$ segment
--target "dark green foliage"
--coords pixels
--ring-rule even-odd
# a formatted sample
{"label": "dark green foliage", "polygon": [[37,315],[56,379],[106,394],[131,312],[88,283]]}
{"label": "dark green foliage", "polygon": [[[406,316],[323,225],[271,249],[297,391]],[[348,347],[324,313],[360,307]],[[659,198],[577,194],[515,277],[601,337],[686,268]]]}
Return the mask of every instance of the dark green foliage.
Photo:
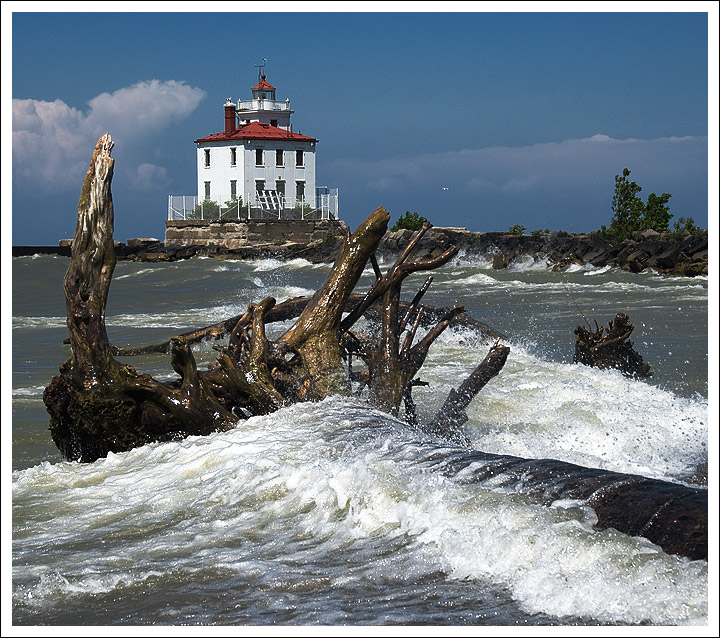
{"label": "dark green foliage", "polygon": [[687,218],[681,217],[674,223],[674,230],[675,234],[679,236],[688,233],[696,237],[700,231],[700,227],[696,226],[692,217]]}
{"label": "dark green foliage", "polygon": [[225,220],[238,219],[247,216],[248,207],[243,204],[242,197],[237,197],[225,202],[222,206],[212,200],[204,200],[198,203],[194,208],[191,215],[187,215],[189,219],[206,220]]}
{"label": "dark green foliage", "polygon": [[210,200],[205,200],[200,202],[194,207],[191,218],[199,220],[202,219],[215,219],[219,218],[220,208],[217,202]]}
{"label": "dark green foliage", "polygon": [[419,215],[415,212],[406,211],[404,215],[397,220],[395,224],[391,229],[391,232],[395,232],[403,229],[407,229],[415,231],[420,229],[424,223],[428,221],[425,217]]}
{"label": "dark green foliage", "polygon": [[526,227],[523,226],[518,224],[517,224],[510,226],[509,231],[510,235],[516,235],[520,236],[524,234]]}
{"label": "dark green foliage", "polygon": [[220,216],[229,219],[235,219],[246,218],[248,213],[248,206],[243,204],[243,198],[238,196],[230,200],[226,201],[223,207],[221,207]]}
{"label": "dark green foliage", "polygon": [[615,175],[615,188],[611,207],[614,214],[609,228],[602,225],[601,229],[605,238],[611,241],[622,241],[628,238],[635,232],[651,229],[660,232],[669,230],[669,220],[674,216],[670,213],[668,202],[672,194],[664,193],[660,196],[650,193],[646,204],[637,194],[643,189],[637,183],[628,179],[631,171],[624,167],[622,175]]}
{"label": "dark green foliage", "polygon": [[672,195],[665,193],[658,197],[655,193],[651,193],[648,197],[644,213],[643,222],[646,228],[651,228],[659,232],[669,230],[669,222],[672,215],[669,211],[668,201]]}
{"label": "dark green foliage", "polygon": [[308,204],[301,204],[299,203],[294,206],[293,211],[293,218],[297,220],[301,220],[314,211],[312,206]]}

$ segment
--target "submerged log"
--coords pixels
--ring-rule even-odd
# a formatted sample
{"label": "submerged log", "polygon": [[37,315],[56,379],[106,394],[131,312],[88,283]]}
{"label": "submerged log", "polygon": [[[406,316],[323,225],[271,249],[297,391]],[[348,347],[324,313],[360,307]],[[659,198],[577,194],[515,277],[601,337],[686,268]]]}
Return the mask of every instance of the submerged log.
{"label": "submerged log", "polygon": [[527,459],[506,455],[491,454],[475,450],[460,450],[445,454],[439,459],[437,452],[431,452],[426,460],[446,476],[456,476],[466,484],[481,484],[487,480],[496,488],[518,489],[533,501],[546,505],[565,499],[584,502],[593,509],[598,518],[593,527],[599,531],[612,528],[627,535],[644,537],[659,546],[666,552],[686,557],[692,560],[708,560],[708,490],[630,474],[585,467],[553,459]]}
{"label": "submerged log", "polygon": [[634,329],[628,315],[624,313],[618,313],[613,321],[609,322],[607,333],[603,335],[604,329],[596,324],[596,330],[577,326],[574,332],[576,336],[575,352],[573,362],[603,369],[613,368],[620,370],[623,374],[633,377],[644,378],[652,376],[650,365],[644,362],[642,357],[634,348],[634,343],[628,340]]}

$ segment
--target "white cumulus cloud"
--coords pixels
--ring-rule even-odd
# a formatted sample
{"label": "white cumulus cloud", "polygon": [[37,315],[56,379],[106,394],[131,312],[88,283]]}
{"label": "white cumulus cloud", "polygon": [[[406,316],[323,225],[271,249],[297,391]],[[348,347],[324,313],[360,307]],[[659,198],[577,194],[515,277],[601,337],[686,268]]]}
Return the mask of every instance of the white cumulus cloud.
{"label": "white cumulus cloud", "polygon": [[[30,99],[12,99],[12,139],[13,179],[41,190],[76,189],[87,169],[89,158],[98,138],[106,132],[110,132],[116,142],[123,145],[133,145],[165,129],[172,124],[190,115],[197,107],[206,94],[203,90],[188,86],[184,82],[152,80],[97,96],[89,101],[87,113],[58,100],[52,102]],[[141,188],[152,171],[154,179],[167,178],[161,167],[138,161],[138,165],[134,170]]]}

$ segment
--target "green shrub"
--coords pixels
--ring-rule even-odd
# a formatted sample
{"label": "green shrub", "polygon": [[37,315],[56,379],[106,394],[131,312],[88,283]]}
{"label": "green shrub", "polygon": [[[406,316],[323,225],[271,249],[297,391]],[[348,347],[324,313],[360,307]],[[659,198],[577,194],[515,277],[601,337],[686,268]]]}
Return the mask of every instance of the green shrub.
{"label": "green shrub", "polygon": [[415,212],[406,211],[404,215],[398,219],[391,229],[391,232],[395,232],[399,230],[408,229],[414,231],[418,230],[422,227],[424,223],[428,221],[425,217],[419,215]]}
{"label": "green shrub", "polygon": [[296,204],[293,209],[293,218],[296,220],[302,220],[303,218],[314,210],[312,206],[308,204]]}
{"label": "green shrub", "polygon": [[221,211],[221,215],[229,219],[233,219],[246,218],[248,213],[248,206],[243,204],[243,200],[242,197],[236,197],[233,199],[226,201]]}
{"label": "green shrub", "polygon": [[207,219],[207,220],[219,218],[220,208],[217,202],[210,200],[204,200],[196,205],[193,210],[190,219]]}
{"label": "green shrub", "polygon": [[513,235],[517,235],[519,236],[523,235],[526,229],[527,228],[523,226],[518,224],[516,224],[509,227],[509,233]]}

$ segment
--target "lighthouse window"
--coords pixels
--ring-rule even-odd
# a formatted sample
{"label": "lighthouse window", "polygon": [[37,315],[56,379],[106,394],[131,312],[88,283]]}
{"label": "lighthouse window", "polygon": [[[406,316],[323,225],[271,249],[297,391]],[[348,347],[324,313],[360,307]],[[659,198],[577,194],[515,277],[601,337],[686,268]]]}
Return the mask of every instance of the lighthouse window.
{"label": "lighthouse window", "polygon": [[296,181],[296,200],[299,202],[303,202],[305,197],[305,181]]}
{"label": "lighthouse window", "polygon": [[271,126],[276,127],[278,126],[278,120],[274,119],[271,119],[270,124]]}
{"label": "lighthouse window", "polygon": [[231,148],[230,151],[230,165],[232,166],[236,166],[236,162],[237,158],[236,148]]}
{"label": "lighthouse window", "polygon": [[255,187],[256,185],[256,191],[260,192],[261,191],[265,190],[265,181],[263,180],[256,180]]}
{"label": "lighthouse window", "polygon": [[263,154],[263,149],[256,149],[255,153],[256,155],[256,166],[262,166],[264,165]]}
{"label": "lighthouse window", "polygon": [[283,154],[283,150],[276,150],[276,167],[283,167],[284,165]]}
{"label": "lighthouse window", "polygon": [[210,167],[210,149],[205,149],[204,152],[204,163],[205,167]]}
{"label": "lighthouse window", "polygon": [[209,181],[205,181],[204,184],[204,196],[206,200],[210,200],[210,186],[211,182]]}
{"label": "lighthouse window", "polygon": [[275,189],[278,193],[279,195],[284,196],[285,194],[285,181],[279,180],[278,179],[275,183]]}
{"label": "lighthouse window", "polygon": [[303,167],[304,165],[304,151],[302,150],[297,150],[296,153],[296,166],[299,167]]}
{"label": "lighthouse window", "polygon": [[235,200],[237,197],[237,180],[231,180],[230,183],[230,190],[231,200]]}

